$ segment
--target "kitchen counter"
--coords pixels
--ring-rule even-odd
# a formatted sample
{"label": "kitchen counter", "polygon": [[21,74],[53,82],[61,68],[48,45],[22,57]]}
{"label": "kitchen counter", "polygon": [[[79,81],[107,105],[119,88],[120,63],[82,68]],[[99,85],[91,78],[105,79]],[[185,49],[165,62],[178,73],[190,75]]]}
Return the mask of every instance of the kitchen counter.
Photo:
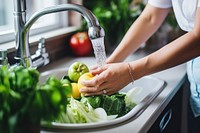
{"label": "kitchen counter", "polygon": [[[144,133],[148,131],[153,124],[164,109],[172,99],[177,92],[186,80],[186,66],[187,65],[183,64],[178,66],[156,73],[151,75],[151,76],[156,77],[165,81],[166,85],[164,89],[158,96],[146,109],[141,115],[135,119],[130,119],[124,122],[110,126],[100,128],[96,128],[87,130],[86,129],[78,130],[72,130],[70,129],[66,131],[58,131],[61,132],[74,132],[72,133],[79,132],[85,132],[92,133],[96,132],[101,133],[112,133],[110,132],[119,133],[123,133],[121,132],[130,133]],[[59,60],[48,65],[38,70],[42,72],[44,71],[61,68],[69,67],[69,64],[71,64],[76,61],[82,61],[88,65],[89,66],[94,65],[95,61],[95,58],[93,57],[74,58],[70,58],[66,57],[66,58]],[[128,57],[126,61],[135,60],[142,57],[146,55],[147,53],[143,51],[140,51]],[[57,131],[59,130],[53,131],[49,131],[45,130],[41,131],[41,133],[52,133]]]}

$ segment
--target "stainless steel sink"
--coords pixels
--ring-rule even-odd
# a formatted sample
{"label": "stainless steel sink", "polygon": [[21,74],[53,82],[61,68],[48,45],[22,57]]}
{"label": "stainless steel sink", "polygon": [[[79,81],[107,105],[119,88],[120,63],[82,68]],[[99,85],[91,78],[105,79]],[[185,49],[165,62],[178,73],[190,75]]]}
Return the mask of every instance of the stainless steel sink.
{"label": "stainless steel sink", "polygon": [[[165,82],[162,80],[151,76],[147,76],[135,81],[134,85],[130,84],[128,85],[121,90],[122,92],[126,92],[125,93],[134,88],[136,93],[135,92],[133,96],[132,94],[133,100],[133,101],[137,103],[137,105],[128,113],[126,115],[116,119],[108,121],[102,122],[93,123],[81,124],[72,124],[56,123],[52,123],[51,127],[47,127],[49,128],[58,129],[74,129],[72,130],[81,129],[85,129],[101,127],[115,124],[126,121],[127,120],[131,118],[133,118],[137,119],[137,118],[159,94],[163,89],[165,86]],[[48,71],[41,73],[40,79],[40,83],[44,82],[49,76],[54,76],[60,79],[65,75],[67,74],[67,68],[63,69],[56,69]]]}

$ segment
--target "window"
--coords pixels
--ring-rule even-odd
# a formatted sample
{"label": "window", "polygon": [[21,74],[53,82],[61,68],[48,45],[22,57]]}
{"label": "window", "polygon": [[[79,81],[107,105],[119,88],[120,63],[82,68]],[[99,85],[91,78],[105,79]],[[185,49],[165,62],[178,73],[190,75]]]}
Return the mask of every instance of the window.
{"label": "window", "polygon": [[[0,17],[1,15],[0,24],[0,44],[6,42],[14,40],[14,14],[13,16],[14,9],[13,0],[0,0]],[[58,13],[48,14],[39,18],[34,24],[31,28],[30,34],[32,35],[58,28],[60,28],[66,26],[67,26],[67,13],[65,12],[62,12]],[[26,2],[26,20],[28,20],[32,14],[39,10],[44,8],[47,7],[60,4],[67,3],[67,0],[25,0]]]}

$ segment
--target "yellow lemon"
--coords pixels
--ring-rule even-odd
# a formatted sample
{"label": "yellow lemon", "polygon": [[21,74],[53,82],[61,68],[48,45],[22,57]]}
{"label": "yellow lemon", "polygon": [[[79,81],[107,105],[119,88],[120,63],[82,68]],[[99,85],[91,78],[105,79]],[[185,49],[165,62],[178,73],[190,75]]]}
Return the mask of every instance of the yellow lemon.
{"label": "yellow lemon", "polygon": [[96,76],[93,75],[89,72],[88,72],[86,73],[81,76],[80,77],[78,80],[78,86],[79,90],[85,86],[83,84],[82,86],[82,81],[85,80],[90,80]]}
{"label": "yellow lemon", "polygon": [[71,83],[72,87],[72,97],[75,98],[80,98],[81,96],[81,94],[78,87],[78,83]]}

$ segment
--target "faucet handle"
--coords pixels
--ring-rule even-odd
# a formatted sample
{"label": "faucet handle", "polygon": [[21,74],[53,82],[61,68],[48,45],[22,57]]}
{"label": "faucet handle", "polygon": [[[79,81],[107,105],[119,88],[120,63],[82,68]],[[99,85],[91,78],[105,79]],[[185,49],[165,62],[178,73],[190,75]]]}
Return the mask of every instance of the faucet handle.
{"label": "faucet handle", "polygon": [[[38,44],[38,49],[43,49],[44,48],[45,50],[45,38],[41,37]],[[43,52],[43,51],[42,50],[42,52]],[[44,52],[45,52],[45,51],[44,50]]]}
{"label": "faucet handle", "polygon": [[0,59],[4,59],[7,58],[7,50],[4,49],[0,49]]}
{"label": "faucet handle", "polygon": [[37,49],[35,54],[31,56],[32,63],[32,67],[33,66],[36,68],[46,65],[50,62],[48,53],[46,52],[45,43],[45,38],[42,37],[39,41],[38,48],[39,49]]}
{"label": "faucet handle", "polygon": [[36,52],[36,56],[37,55],[45,54],[46,53],[45,42],[45,38],[41,37],[38,44],[38,48]]}
{"label": "faucet handle", "polygon": [[8,51],[4,49],[0,49],[0,66],[5,65],[9,64],[8,63],[7,52]]}
{"label": "faucet handle", "polygon": [[39,41],[39,44],[41,44],[37,46],[39,47],[40,46],[42,45],[42,47],[45,43],[45,38],[43,37],[41,37]]}

